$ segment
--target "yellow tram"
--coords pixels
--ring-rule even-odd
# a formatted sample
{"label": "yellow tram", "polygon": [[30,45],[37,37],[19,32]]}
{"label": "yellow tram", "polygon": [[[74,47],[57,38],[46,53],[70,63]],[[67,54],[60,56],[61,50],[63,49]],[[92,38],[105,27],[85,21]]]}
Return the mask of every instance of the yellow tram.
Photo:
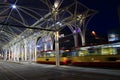
{"label": "yellow tram", "polygon": [[[69,64],[79,66],[103,66],[116,67],[120,67],[120,42],[117,43],[107,44],[106,44],[91,46],[87,46],[78,48],[70,51],[68,50],[60,50],[60,64],[65,64],[65,65]],[[56,60],[55,56],[55,52],[53,51],[45,51],[47,52],[42,52],[38,53],[37,58],[37,63],[53,64],[55,64]]]}

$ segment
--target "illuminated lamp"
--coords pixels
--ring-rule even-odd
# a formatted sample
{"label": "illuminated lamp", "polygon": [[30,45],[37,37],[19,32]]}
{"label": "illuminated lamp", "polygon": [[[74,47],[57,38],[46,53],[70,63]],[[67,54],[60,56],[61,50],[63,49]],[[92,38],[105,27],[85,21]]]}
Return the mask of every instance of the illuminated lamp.
{"label": "illuminated lamp", "polygon": [[16,5],[13,4],[12,7],[14,9],[16,9]]}

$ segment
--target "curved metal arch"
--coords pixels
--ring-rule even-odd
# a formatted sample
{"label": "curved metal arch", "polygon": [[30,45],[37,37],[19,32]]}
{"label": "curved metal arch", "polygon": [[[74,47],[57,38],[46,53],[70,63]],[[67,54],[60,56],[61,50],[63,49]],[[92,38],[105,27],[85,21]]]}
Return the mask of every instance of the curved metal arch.
{"label": "curved metal arch", "polygon": [[[84,21],[83,22],[78,24],[79,23],[76,23],[77,19],[78,16],[82,14],[83,17],[83,13],[86,13],[84,12],[91,10],[89,8],[82,4],[77,1],[76,1],[68,7],[65,7],[65,8],[67,11],[67,13],[68,11],[71,15],[65,19],[64,19],[60,21],[65,23],[64,24],[69,24],[73,25],[74,28],[71,27],[70,29],[73,29],[71,30],[73,33],[75,27],[76,28],[77,28],[77,24],[78,25],[83,25]],[[84,10],[78,14],[77,12],[77,8],[79,8],[79,5],[86,8],[84,9],[86,10]],[[72,12],[68,9],[73,6],[74,4],[75,8],[74,12]],[[65,10],[63,9],[58,9],[58,13],[59,12],[56,16],[59,17],[59,13],[60,14],[63,12],[60,13],[60,10],[63,11],[61,10]],[[91,15],[87,16],[89,15],[87,13],[85,17],[84,15],[84,19],[88,17]],[[52,11],[50,16],[51,16],[50,18],[53,18],[52,15]],[[48,29],[52,28],[49,26],[44,28],[50,28]],[[82,18],[79,20],[84,20]],[[51,19],[49,20],[53,20],[55,19]],[[51,6],[50,8],[52,8]],[[53,24],[55,24],[54,22]],[[47,1],[48,1],[49,0],[47,0]],[[58,18],[58,19],[59,19],[60,18]],[[71,19],[71,20],[70,21],[70,19]],[[47,21],[47,20],[46,19],[46,21]],[[41,24],[40,23],[40,25],[41,25]],[[66,25],[64,25],[64,26],[65,26]],[[54,26],[53,25],[53,27],[54,27]],[[80,27],[81,26],[79,26],[79,27]],[[64,28],[64,27],[63,26],[63,28]],[[48,19],[49,19],[49,18],[48,18]]]}
{"label": "curved metal arch", "polygon": [[41,1],[45,4],[46,4],[49,10],[50,11],[52,7],[52,3],[48,0],[39,0]]}
{"label": "curved metal arch", "polygon": [[38,20],[40,19],[36,17],[30,13],[29,13],[26,11],[20,8],[17,8],[26,14],[30,16],[36,20]]}
{"label": "curved metal arch", "polygon": [[[10,35],[11,35],[15,37],[18,35],[11,29],[14,29],[18,31],[22,32],[19,28],[13,27],[8,25],[1,25],[1,31],[3,31],[9,34]],[[4,28],[2,27],[4,26]],[[6,28],[7,28],[7,29],[6,30]]]}
{"label": "curved metal arch", "polygon": [[16,37],[16,34],[8,30],[3,29],[0,31],[3,31],[9,34],[10,35],[15,35]]}
{"label": "curved metal arch", "polygon": [[[47,28],[51,29],[53,28],[55,29],[54,27],[60,28],[58,29],[60,30],[65,27],[69,25],[68,24],[73,26],[69,27],[71,26],[68,27],[72,30],[72,33],[77,26],[78,24],[80,28],[81,25],[83,25],[83,23],[77,23],[77,20],[76,20],[78,16],[78,15],[83,14],[80,12],[84,12],[88,10],[88,9],[89,8],[84,5],[80,3],[76,0],[73,1],[76,1],[71,4],[69,5],[71,6],[66,6],[63,8],[61,8],[61,3],[62,5],[63,0],[60,2],[58,7],[57,8],[58,13],[53,16],[54,15],[52,9],[53,11],[53,6],[55,9],[55,5],[51,2],[49,1],[51,0],[39,0],[48,7],[48,10],[49,12],[43,15],[43,16],[35,11],[33,10],[35,9],[31,9],[24,7],[18,6],[18,10],[21,10],[16,12],[18,12],[21,19],[22,20],[18,20],[14,17],[16,16],[11,16],[10,14],[9,19],[11,19],[16,22],[20,24],[21,25],[28,27],[30,26],[26,24],[24,20],[26,20],[22,14],[19,12],[24,12],[22,13],[26,14],[32,18],[36,20],[39,20],[34,24],[29,27],[41,27],[47,29],[45,28],[49,29]],[[85,11],[77,12],[78,8],[81,6],[86,7],[85,8]],[[55,23],[56,25],[57,21],[59,21],[63,24],[61,29],[61,27],[58,27],[59,25],[56,26]],[[70,14],[66,17],[64,16],[64,12]],[[32,13],[36,14],[36,15],[35,17],[33,14],[27,12],[27,10],[32,12]],[[76,8],[72,11],[70,8],[74,7],[73,6]],[[47,34],[44,30],[43,34],[45,35]],[[49,24],[49,20],[50,20],[52,24],[50,25]],[[56,21],[54,21],[55,17],[56,15]],[[52,25],[53,23],[54,25],[55,26],[51,27]],[[40,15],[39,19],[37,16],[36,18],[37,14],[39,17]],[[51,3],[50,4],[50,5],[47,4]],[[25,11],[20,11],[23,10]],[[60,16],[62,15],[63,17]],[[55,2],[54,0],[53,2]],[[78,6],[79,4],[80,6]],[[87,15],[88,17],[88,14]]]}
{"label": "curved metal arch", "polygon": [[[1,36],[0,38],[0,42],[1,40],[4,41],[3,43],[9,42],[11,40],[6,36]],[[3,37],[4,37],[4,38],[3,39]]]}
{"label": "curved metal arch", "polygon": [[[41,17],[44,17],[41,15],[37,12],[27,7],[19,6],[17,7],[21,9],[22,9],[22,8],[30,11]],[[41,10],[39,8],[32,8],[34,9],[38,9]],[[47,9],[46,11],[48,11]],[[43,9],[42,10],[43,12]]]}
{"label": "curved metal arch", "polygon": [[[43,28],[51,29],[54,28],[54,26],[52,26],[54,23],[53,23],[53,19],[51,17],[47,19],[44,20],[44,22],[42,22],[40,25],[44,24],[45,23],[46,24],[46,27]],[[66,22],[64,22],[65,19],[67,20],[68,19],[68,17],[65,17],[65,19],[63,19],[63,17],[60,17],[61,19],[58,20],[58,23],[60,21],[61,22],[61,24]],[[60,12],[58,11],[59,12],[58,15],[60,15],[61,13],[65,12],[65,13],[68,13],[69,14],[69,16],[72,16],[71,13],[69,14],[69,11],[66,11],[66,10],[63,11],[62,9]],[[50,23],[49,22],[52,22],[52,24],[50,25]],[[63,14],[62,16],[65,15]],[[62,27],[64,24],[61,26]],[[48,26],[47,24],[49,24]],[[52,15],[49,15],[52,16]],[[57,21],[56,24],[57,24]],[[61,20],[61,21],[60,20]]]}
{"label": "curved metal arch", "polygon": [[[52,47],[54,43],[52,37],[49,35],[45,35],[47,36],[38,37],[36,44],[36,45],[41,44],[42,47],[44,47],[44,44],[48,42],[49,41],[42,41],[47,39],[44,39],[50,37],[50,38],[52,42],[51,41],[51,45]],[[43,48],[43,49],[44,49],[45,48]]]}
{"label": "curved metal arch", "polygon": [[3,32],[0,33],[1,36],[5,36],[3,38],[5,37],[9,39],[9,41],[14,38],[14,36],[7,33],[3,31]]}
{"label": "curved metal arch", "polygon": [[[18,26],[14,27],[9,25],[6,27],[9,28],[10,31],[8,31],[17,37],[18,34],[22,32],[23,32],[23,30],[19,28],[16,27]],[[14,32],[16,31],[19,33]],[[15,30],[15,31],[14,31],[14,30]]]}
{"label": "curved metal arch", "polygon": [[[75,17],[73,16],[77,14],[75,9],[74,13],[76,14],[72,14],[71,11],[68,10],[69,7],[66,7],[68,8],[64,8],[67,9],[67,13],[68,11],[71,15],[70,16],[71,18]],[[76,4],[79,4],[75,2],[70,6],[72,6]],[[58,11],[59,12],[56,16],[60,17],[59,16],[60,13],[59,10]],[[63,19],[64,23],[66,23],[65,20],[65,19]],[[66,19],[66,20],[69,20],[68,16]],[[62,11],[62,9],[60,10]],[[77,10],[77,7],[76,8]],[[87,7],[87,9],[88,9],[88,8]],[[61,12],[61,13],[62,13],[63,12]],[[61,22],[62,22],[62,21],[61,20]],[[53,22],[53,24],[54,24],[54,23]],[[63,9],[63,10],[64,10],[64,9]]]}
{"label": "curved metal arch", "polygon": [[8,8],[3,10],[3,11],[0,12],[0,15],[8,11],[10,8],[8,6]]}
{"label": "curved metal arch", "polygon": [[15,18],[10,16],[11,19],[23,25],[24,26],[29,27],[29,25],[25,24],[19,20]]}

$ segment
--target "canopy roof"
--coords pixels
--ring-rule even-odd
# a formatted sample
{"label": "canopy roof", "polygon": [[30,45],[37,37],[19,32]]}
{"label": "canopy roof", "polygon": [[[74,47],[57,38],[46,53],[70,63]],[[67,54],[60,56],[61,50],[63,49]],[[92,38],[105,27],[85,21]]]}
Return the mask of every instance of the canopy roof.
{"label": "canopy roof", "polygon": [[[68,24],[68,23],[73,24],[74,24],[72,20],[77,20],[79,18],[84,18],[87,14],[87,18],[90,14],[91,16],[95,11],[90,9],[76,0],[0,0],[0,48],[4,45],[8,43],[24,31],[28,28],[36,29],[34,28],[36,28],[48,30],[60,30],[58,29],[62,28]],[[61,26],[63,27],[58,27]],[[57,13],[56,11],[57,9]]]}

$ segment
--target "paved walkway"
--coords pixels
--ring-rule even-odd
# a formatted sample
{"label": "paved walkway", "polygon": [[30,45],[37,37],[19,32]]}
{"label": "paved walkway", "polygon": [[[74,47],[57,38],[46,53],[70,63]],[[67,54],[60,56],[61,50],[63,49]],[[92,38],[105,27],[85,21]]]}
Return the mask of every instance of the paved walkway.
{"label": "paved walkway", "polygon": [[34,63],[22,62],[21,63],[13,62],[15,63],[11,62],[0,62],[0,80],[119,80],[120,78],[120,70],[101,69],[91,68],[78,67],[68,66],[63,66],[57,67],[54,65],[38,64]]}
{"label": "paved walkway", "polygon": [[[58,67],[55,66],[57,65],[52,65],[48,64],[50,65],[46,64],[40,64],[33,62],[20,62],[21,64],[28,64],[29,65],[30,64],[38,66],[49,67],[55,67],[59,69],[70,70],[80,71],[84,72],[88,72],[97,73],[111,75],[115,75],[120,76],[120,70],[114,69],[109,69],[95,68],[82,67],[70,66],[61,65]],[[15,62],[15,63],[19,63],[19,62]]]}

